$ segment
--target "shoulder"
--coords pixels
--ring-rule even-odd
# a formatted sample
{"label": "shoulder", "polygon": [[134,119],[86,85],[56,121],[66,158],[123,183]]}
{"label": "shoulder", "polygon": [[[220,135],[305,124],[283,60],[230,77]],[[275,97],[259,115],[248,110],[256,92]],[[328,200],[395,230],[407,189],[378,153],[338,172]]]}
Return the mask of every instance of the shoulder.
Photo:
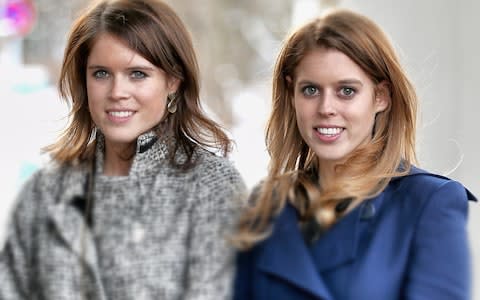
{"label": "shoulder", "polygon": [[17,197],[19,202],[25,201],[31,198],[37,194],[41,193],[42,190],[48,190],[57,185],[61,177],[61,167],[53,164],[49,164],[37,170],[23,183],[20,189]]}
{"label": "shoulder", "polygon": [[446,193],[446,192],[456,194],[460,197],[466,200],[471,200],[476,201],[476,197],[466,188],[459,182],[442,175],[436,174],[413,166],[407,175],[393,179],[391,183],[397,186],[397,191],[412,193],[423,198],[428,198],[439,192]]}
{"label": "shoulder", "polygon": [[421,224],[426,222],[442,220],[447,223],[446,219],[449,218],[456,224],[465,224],[468,213],[468,200],[476,201],[476,198],[458,181],[414,167],[412,167],[410,173],[404,176],[393,179],[384,194],[388,198],[395,201],[388,201],[387,207],[391,206],[396,208],[395,210],[402,220],[414,221],[412,219],[422,220]]}
{"label": "shoulder", "polygon": [[46,204],[43,196],[47,190],[48,191],[53,188],[58,181],[57,173],[52,166],[44,167],[37,170],[28,178],[22,183],[16,195],[13,208],[13,213],[11,217],[13,218],[15,222],[26,223],[30,222],[35,214],[37,214]]}
{"label": "shoulder", "polygon": [[196,163],[193,168],[193,172],[197,183],[197,190],[202,193],[214,193],[227,194],[232,193],[244,195],[246,192],[246,188],[244,180],[240,173],[233,163],[229,158],[220,156],[204,150],[198,150],[197,155]]}
{"label": "shoulder", "polygon": [[242,177],[234,165],[228,158],[222,157],[206,152],[199,154],[196,163],[192,170],[190,186],[191,200],[193,211],[197,216],[211,216],[211,221],[216,220],[221,220],[226,230],[230,228],[231,223],[244,205],[247,191],[246,186]]}
{"label": "shoulder", "polygon": [[396,235],[396,239],[404,238],[409,240],[407,251],[409,273],[404,295],[430,295],[432,299],[466,299],[468,294],[470,258],[468,252],[468,234],[466,227],[468,220],[468,200],[475,200],[474,196],[459,182],[447,177],[413,167],[409,174],[397,180],[400,184],[397,189],[393,190],[393,194],[396,199],[394,207],[399,214],[397,219],[400,226],[391,226]]}
{"label": "shoulder", "polygon": [[239,181],[243,181],[239,172],[232,161],[226,157],[220,156],[210,152],[204,150],[200,150],[197,154],[198,154],[195,167],[194,168],[197,173],[201,174],[201,177],[206,181],[223,181],[223,180],[231,182]]}
{"label": "shoulder", "polygon": [[18,205],[24,204],[25,205],[45,205],[57,199],[58,194],[64,192],[73,188],[73,186],[82,185],[85,170],[80,166],[76,167],[68,165],[62,165],[54,163],[48,163],[37,170],[23,183],[17,195],[17,200]]}

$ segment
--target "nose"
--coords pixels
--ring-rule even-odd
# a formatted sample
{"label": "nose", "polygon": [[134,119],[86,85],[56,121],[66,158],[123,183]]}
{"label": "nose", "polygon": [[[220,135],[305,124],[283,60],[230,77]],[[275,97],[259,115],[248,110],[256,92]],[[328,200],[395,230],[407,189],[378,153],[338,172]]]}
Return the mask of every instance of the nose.
{"label": "nose", "polygon": [[329,92],[325,92],[319,97],[318,108],[318,113],[324,116],[332,116],[336,114],[335,101],[335,95],[333,95]]}
{"label": "nose", "polygon": [[122,78],[117,76],[111,80],[110,97],[113,100],[119,100],[126,99],[129,97],[128,86],[128,81],[122,80]]}

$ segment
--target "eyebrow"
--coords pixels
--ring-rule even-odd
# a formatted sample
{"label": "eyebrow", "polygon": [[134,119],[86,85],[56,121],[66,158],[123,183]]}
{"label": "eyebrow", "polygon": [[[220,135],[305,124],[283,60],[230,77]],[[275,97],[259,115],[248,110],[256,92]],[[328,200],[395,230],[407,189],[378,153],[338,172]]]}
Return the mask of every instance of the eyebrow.
{"label": "eyebrow", "polygon": [[[155,71],[155,68],[148,66],[134,66],[126,68],[126,70],[131,71],[138,70],[142,70]],[[91,65],[86,68],[88,69],[110,69],[110,68],[100,65]]]}
{"label": "eyebrow", "polygon": [[363,86],[363,84],[360,80],[354,79],[346,79],[338,81],[339,84],[351,84]]}
{"label": "eyebrow", "polygon": [[[363,86],[363,84],[360,80],[354,79],[343,79],[336,82],[337,84],[346,85],[358,85]],[[299,85],[313,85],[318,86],[319,84],[313,81],[309,80],[302,80],[297,83]]]}
{"label": "eyebrow", "polygon": [[300,80],[302,81],[298,81],[297,84],[298,85],[311,85],[318,86],[318,84],[310,80]]}

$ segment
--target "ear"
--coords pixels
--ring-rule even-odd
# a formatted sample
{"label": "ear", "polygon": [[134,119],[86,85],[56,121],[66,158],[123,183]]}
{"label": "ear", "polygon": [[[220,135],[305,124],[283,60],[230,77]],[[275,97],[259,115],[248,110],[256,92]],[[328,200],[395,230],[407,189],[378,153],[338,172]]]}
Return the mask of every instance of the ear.
{"label": "ear", "polygon": [[286,77],[285,75],[285,81],[286,79],[287,83],[291,85],[292,84],[292,80],[291,76],[287,75]]}
{"label": "ear", "polygon": [[169,94],[174,93],[176,93],[179,87],[181,81],[179,80],[181,79],[171,76],[168,79],[167,85],[168,91]]}
{"label": "ear", "polygon": [[376,113],[384,111],[390,106],[391,102],[391,98],[390,83],[384,80],[378,84],[377,85],[375,89],[375,102],[374,104]]}
{"label": "ear", "polygon": [[[285,85],[287,95],[290,95],[290,99],[292,107],[295,107],[295,103],[293,93],[294,95],[293,88],[293,80],[291,76],[289,75],[287,75],[284,77],[286,82],[286,87]],[[291,96],[290,94],[291,92]]]}

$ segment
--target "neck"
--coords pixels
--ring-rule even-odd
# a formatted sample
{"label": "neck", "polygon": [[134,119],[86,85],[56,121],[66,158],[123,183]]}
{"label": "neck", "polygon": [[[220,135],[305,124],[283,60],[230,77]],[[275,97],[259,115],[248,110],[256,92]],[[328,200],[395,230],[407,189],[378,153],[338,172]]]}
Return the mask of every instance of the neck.
{"label": "neck", "polygon": [[321,187],[325,187],[329,186],[334,182],[335,182],[337,175],[335,171],[335,163],[320,163],[318,171],[319,173],[319,182]]}
{"label": "neck", "polygon": [[128,176],[133,160],[134,156],[132,150],[132,145],[125,148],[119,149],[114,148],[106,146],[105,151],[105,157],[103,170],[103,174],[109,176]]}

